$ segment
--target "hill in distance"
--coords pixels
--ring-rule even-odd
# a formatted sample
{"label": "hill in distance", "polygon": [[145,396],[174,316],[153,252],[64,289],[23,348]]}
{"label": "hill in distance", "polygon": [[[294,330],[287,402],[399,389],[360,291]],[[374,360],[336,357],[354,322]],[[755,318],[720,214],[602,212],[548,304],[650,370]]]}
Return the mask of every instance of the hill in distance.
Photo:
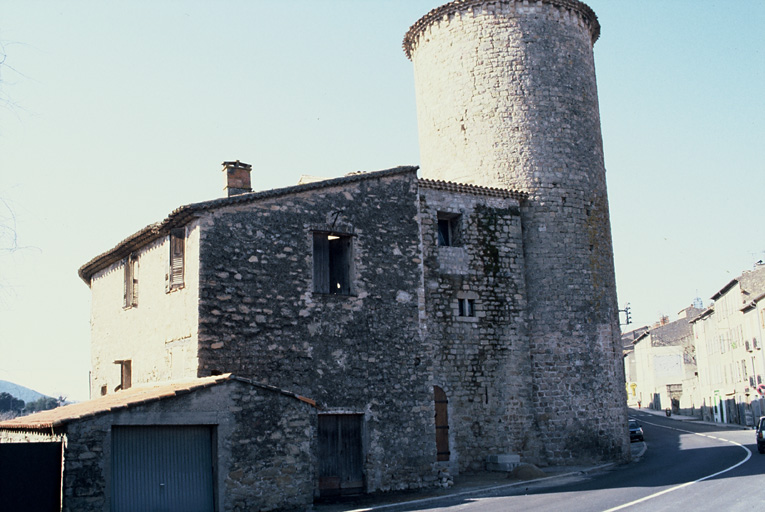
{"label": "hill in distance", "polygon": [[0,380],[0,393],[4,392],[24,401],[26,403],[30,403],[42,398],[52,398],[26,387],[8,381]]}

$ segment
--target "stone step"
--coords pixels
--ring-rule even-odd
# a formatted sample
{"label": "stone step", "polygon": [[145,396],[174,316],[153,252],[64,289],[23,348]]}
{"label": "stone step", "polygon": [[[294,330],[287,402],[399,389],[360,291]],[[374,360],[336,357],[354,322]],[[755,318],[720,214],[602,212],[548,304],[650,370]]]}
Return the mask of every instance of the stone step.
{"label": "stone step", "polygon": [[509,472],[513,470],[516,467],[520,465],[520,455],[509,453],[511,454],[492,454],[487,456],[486,463],[486,470],[490,471]]}

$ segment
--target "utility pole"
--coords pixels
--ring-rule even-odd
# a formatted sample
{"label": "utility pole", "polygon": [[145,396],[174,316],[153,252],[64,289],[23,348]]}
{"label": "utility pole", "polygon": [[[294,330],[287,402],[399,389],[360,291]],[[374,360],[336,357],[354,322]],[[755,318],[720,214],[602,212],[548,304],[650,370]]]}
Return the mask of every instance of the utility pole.
{"label": "utility pole", "polygon": [[632,323],[631,316],[631,308],[630,303],[627,303],[624,309],[619,309],[620,314],[621,312],[625,313],[625,323],[621,324],[622,325],[629,325]]}

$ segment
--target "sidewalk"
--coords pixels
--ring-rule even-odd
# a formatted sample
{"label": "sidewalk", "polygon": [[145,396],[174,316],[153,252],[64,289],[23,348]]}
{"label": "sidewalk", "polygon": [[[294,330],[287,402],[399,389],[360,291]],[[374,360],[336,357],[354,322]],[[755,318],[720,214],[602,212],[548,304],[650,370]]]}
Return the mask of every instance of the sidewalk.
{"label": "sidewalk", "polygon": [[[465,497],[519,487],[536,487],[555,484],[564,478],[596,472],[612,468],[615,462],[596,466],[552,467],[543,469],[546,476],[528,480],[512,479],[508,473],[488,471],[462,474],[454,477],[454,485],[447,488],[441,488],[383,493],[344,498],[338,502],[314,504],[314,512],[355,512],[378,511],[393,512],[414,507],[424,507],[446,498]],[[645,453],[646,447],[644,442],[631,443],[632,460],[637,461]]]}
{"label": "sidewalk", "polygon": [[[691,422],[723,428],[737,429],[742,430],[751,430],[755,427],[736,424],[704,421],[697,417],[693,416],[679,415],[673,413],[667,418],[678,421]],[[666,412],[662,410],[656,410],[644,408],[636,409],[631,407],[629,410],[630,415],[638,415],[642,413],[657,416],[666,417]]]}

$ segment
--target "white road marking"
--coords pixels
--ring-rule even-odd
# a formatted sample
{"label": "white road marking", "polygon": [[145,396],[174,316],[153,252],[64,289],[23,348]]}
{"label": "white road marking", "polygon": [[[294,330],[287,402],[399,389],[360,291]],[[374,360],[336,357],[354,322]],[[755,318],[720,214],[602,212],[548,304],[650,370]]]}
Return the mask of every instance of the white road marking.
{"label": "white road marking", "polygon": [[746,457],[738,463],[723,470],[710,475],[705,476],[696,480],[672,487],[648,496],[604,511],[602,512],[612,512],[624,509],[629,507],[649,500],[662,495],[672,492],[723,474],[734,469],[748,461],[752,457],[752,452],[746,447],[737,442],[721,438],[676,428],[643,421],[643,423],[659,427],[709,438],[729,443],[742,448],[746,453]]}

